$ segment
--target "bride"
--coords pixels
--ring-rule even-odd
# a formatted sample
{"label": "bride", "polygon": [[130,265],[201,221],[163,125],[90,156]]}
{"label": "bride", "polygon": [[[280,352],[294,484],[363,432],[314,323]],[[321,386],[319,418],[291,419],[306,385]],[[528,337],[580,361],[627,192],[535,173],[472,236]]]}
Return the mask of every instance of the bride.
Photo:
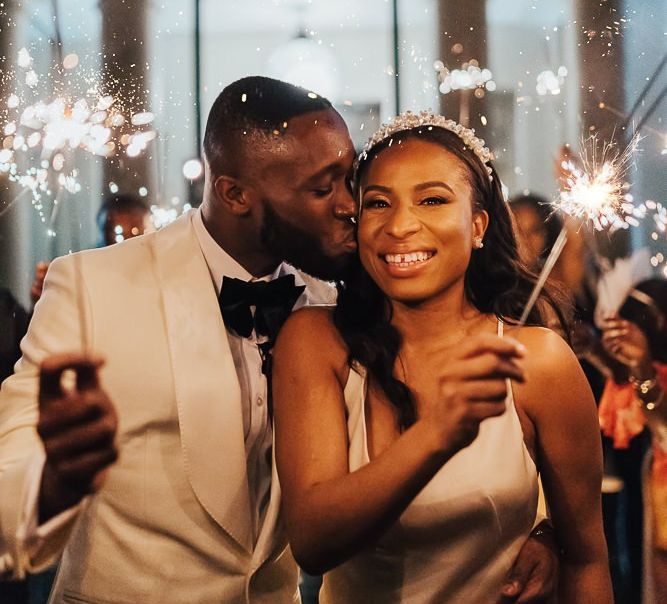
{"label": "bride", "polygon": [[539,470],[562,552],[559,597],[562,602],[612,602],[600,508],[601,452],[596,410],[588,385],[570,348],[558,335],[540,326],[540,314],[534,310],[528,327],[515,326],[533,284],[519,263],[509,214],[489,152],[474,133],[447,119],[427,113],[400,115],[373,136],[360,157],[355,183],[360,203],[358,230],[359,266],[342,287],[336,309],[310,308],[295,312],[282,329],[276,348],[273,378],[277,460],[287,527],[294,557],[308,573],[326,573],[321,601],[340,603],[485,603],[498,601],[504,578],[536,520]]}

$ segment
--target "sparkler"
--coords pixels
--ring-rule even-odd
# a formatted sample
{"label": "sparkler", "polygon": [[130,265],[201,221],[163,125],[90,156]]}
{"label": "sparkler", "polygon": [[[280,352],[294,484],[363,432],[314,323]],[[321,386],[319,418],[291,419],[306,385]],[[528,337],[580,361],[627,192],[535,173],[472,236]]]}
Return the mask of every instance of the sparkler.
{"label": "sparkler", "polygon": [[[592,225],[596,230],[627,228],[638,225],[638,221],[626,177],[638,147],[640,137],[636,134],[627,146],[620,152],[613,142],[604,142],[600,154],[597,136],[592,136],[582,142],[582,149],[577,162],[567,159],[561,166],[567,175],[565,183],[553,205],[555,211],[560,211],[572,217]],[[519,325],[524,325],[546,281],[561,253],[568,238],[565,225],[548,256],[519,321]]]}
{"label": "sparkler", "polygon": [[582,150],[577,163],[570,160],[563,162],[562,167],[568,175],[564,186],[561,190],[558,198],[554,204],[554,208],[574,217],[593,224],[595,230],[602,230],[608,227],[626,228],[632,198],[628,192],[629,186],[625,178],[636,153],[640,137],[636,134],[622,152],[618,152],[615,144],[611,142],[603,142],[602,151],[598,154],[598,141],[596,136],[592,136],[582,143]]}
{"label": "sparkler", "polygon": [[[126,111],[121,98],[104,92],[98,80],[99,76],[91,76],[82,71],[72,73],[73,78],[68,78],[68,90],[60,90],[50,99],[35,98],[37,84],[45,78],[32,69],[33,60],[28,51],[23,47],[18,54],[18,71],[13,72],[18,89],[8,97],[4,111],[3,138],[0,153],[0,172],[8,175],[9,180],[18,184],[24,190],[0,212],[1,217],[27,190],[31,193],[33,205],[45,223],[44,203],[48,199],[58,200],[53,188],[75,194],[81,190],[77,170],[69,166],[74,150],[80,150],[91,155],[111,159],[123,154],[129,157],[137,157],[146,149],[149,142],[156,138],[155,131],[144,128],[153,122],[153,113]],[[63,61],[64,70],[77,68],[78,63],[70,53]],[[18,88],[22,72],[27,94],[21,94]],[[55,80],[58,88],[63,88],[60,75]],[[76,94],[76,88],[84,88],[84,93]]]}

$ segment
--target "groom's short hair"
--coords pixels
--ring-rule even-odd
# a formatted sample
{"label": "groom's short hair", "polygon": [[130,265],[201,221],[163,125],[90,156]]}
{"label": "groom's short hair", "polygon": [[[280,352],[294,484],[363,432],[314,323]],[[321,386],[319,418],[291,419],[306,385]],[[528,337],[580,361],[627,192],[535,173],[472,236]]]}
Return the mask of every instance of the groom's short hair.
{"label": "groom's short hair", "polygon": [[239,160],[245,156],[244,149],[249,145],[258,150],[263,146],[280,144],[278,138],[289,134],[289,120],[310,112],[330,109],[332,105],[327,99],[309,90],[278,80],[261,76],[249,76],[236,81],[224,88],[213,104],[208,117],[203,143],[205,156],[214,174],[227,174],[236,176],[239,170]]}

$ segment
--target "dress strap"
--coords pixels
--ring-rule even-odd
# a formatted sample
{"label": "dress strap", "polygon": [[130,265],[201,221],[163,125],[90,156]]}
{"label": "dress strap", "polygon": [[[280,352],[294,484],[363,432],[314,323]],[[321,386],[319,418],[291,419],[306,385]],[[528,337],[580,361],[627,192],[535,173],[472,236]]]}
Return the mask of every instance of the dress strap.
{"label": "dress strap", "polygon": [[502,320],[500,319],[498,319],[497,324],[497,335],[500,337],[504,336],[503,335],[503,327],[504,325]]}

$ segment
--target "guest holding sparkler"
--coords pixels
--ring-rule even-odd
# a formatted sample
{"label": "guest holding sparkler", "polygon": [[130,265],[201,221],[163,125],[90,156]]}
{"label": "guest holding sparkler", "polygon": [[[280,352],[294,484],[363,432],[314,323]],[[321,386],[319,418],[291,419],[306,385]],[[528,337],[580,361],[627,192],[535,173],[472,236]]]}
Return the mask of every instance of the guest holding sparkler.
{"label": "guest holding sparkler", "polygon": [[644,488],[645,524],[643,604],[651,604],[667,601],[667,405],[664,400],[667,387],[667,281],[652,279],[640,283],[629,293],[618,314],[605,320],[603,342],[610,354],[628,368],[628,380],[621,383],[609,380],[600,404],[600,421],[604,433],[613,439],[616,447],[624,449],[630,445],[631,439],[642,433],[646,424],[653,434],[653,446],[645,465]]}
{"label": "guest holding sparkler", "polygon": [[[289,319],[279,337],[274,366],[276,454],[287,527],[294,555],[308,572],[325,572],[324,602],[484,603],[497,601],[504,577],[536,521],[539,469],[563,554],[559,589],[562,602],[611,602],[611,592],[600,508],[601,455],[598,423],[591,392],[572,352],[558,335],[541,327],[541,307],[551,302],[544,293],[528,314],[528,327],[517,325],[535,283],[520,264],[509,212],[489,151],[473,132],[442,116],[403,113],[373,136],[361,156],[355,178],[360,207],[358,239],[360,263],[341,289],[337,308],[299,311]],[[532,602],[545,601],[533,592],[506,601]]]}

